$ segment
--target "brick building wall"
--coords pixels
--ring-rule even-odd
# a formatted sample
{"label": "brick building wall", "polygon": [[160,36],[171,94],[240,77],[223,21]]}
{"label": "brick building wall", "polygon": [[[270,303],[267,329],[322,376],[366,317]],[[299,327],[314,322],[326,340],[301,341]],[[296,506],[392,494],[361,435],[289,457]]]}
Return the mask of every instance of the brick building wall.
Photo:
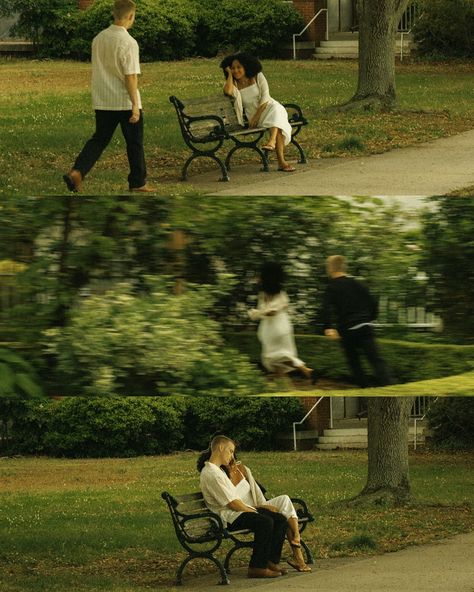
{"label": "brick building wall", "polygon": [[[313,429],[318,431],[321,436],[324,430],[330,428],[330,401],[329,397],[324,397],[324,399],[320,402],[316,408],[307,419],[305,423],[306,429]],[[302,403],[306,413],[313,407],[319,398],[320,397],[305,397],[300,399]]]}
{"label": "brick building wall", "polygon": [[[294,8],[299,11],[303,17],[305,24],[309,22],[319,10],[327,7],[327,0],[293,0]],[[307,30],[302,38],[303,41],[311,41],[318,42],[325,39],[326,27],[326,20],[325,15],[323,12]]]}

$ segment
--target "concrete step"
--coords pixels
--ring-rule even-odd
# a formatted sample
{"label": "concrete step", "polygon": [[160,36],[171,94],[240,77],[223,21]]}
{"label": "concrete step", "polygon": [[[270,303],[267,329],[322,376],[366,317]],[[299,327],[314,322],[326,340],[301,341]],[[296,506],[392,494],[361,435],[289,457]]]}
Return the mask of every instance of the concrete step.
{"label": "concrete step", "polygon": [[[324,429],[323,436],[345,437],[360,436],[367,436],[367,428],[348,428],[346,429],[341,428],[337,429]],[[417,434],[420,435],[426,433],[428,427],[421,425],[417,425]],[[415,433],[414,426],[410,425],[408,431],[410,435]]]}
{"label": "concrete step", "polygon": [[[358,39],[354,39],[350,40],[335,40],[321,41],[319,46],[315,48],[315,52],[312,56],[316,59],[358,59],[359,49],[359,44]],[[410,55],[411,48],[412,44],[410,39],[404,38],[403,43],[403,54],[406,56]],[[400,39],[396,39],[395,55],[400,56],[402,45]]]}
{"label": "concrete step", "polygon": [[330,443],[339,444],[346,444],[363,443],[368,441],[367,434],[363,435],[341,436],[335,436],[331,435],[327,436],[320,436],[318,439],[318,444],[332,444]]}
{"label": "concrete step", "polygon": [[354,436],[360,436],[362,435],[367,436],[367,428],[361,428],[353,428],[325,429],[323,433],[324,436],[347,437]]}
{"label": "concrete step", "polygon": [[320,443],[316,444],[315,448],[319,450],[326,450],[347,449],[367,449],[367,443],[354,443],[350,445],[332,444],[318,444]]}
{"label": "concrete step", "polygon": [[[330,48],[353,48],[358,50],[359,46],[359,42],[356,38],[355,40],[329,40],[327,41],[323,40],[320,42],[319,49]],[[411,43],[410,39],[404,38],[403,43],[403,47],[410,47]],[[401,42],[398,38],[396,41],[396,47],[401,47]]]}

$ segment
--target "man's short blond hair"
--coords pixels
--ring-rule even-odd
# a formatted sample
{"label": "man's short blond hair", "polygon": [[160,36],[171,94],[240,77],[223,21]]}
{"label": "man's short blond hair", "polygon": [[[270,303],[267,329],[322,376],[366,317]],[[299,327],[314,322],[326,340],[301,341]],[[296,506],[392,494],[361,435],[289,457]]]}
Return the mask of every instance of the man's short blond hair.
{"label": "man's short blond hair", "polygon": [[126,17],[131,13],[136,11],[136,3],[132,0],[115,0],[112,13],[116,20],[122,20]]}
{"label": "man's short blond hair", "polygon": [[347,270],[347,261],[345,257],[341,255],[332,255],[327,258],[326,263],[327,269],[329,273],[339,272],[344,274]]}
{"label": "man's short blond hair", "polygon": [[210,448],[212,452],[215,452],[220,445],[223,444],[231,443],[235,445],[235,442],[230,438],[224,435],[216,435],[212,440],[210,444]]}

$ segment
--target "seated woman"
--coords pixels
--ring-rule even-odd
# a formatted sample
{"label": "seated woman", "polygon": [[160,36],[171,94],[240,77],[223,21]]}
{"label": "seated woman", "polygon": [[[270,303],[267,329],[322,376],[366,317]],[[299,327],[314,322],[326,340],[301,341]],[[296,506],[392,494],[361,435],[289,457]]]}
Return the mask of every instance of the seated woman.
{"label": "seated woman", "polygon": [[[289,496],[283,495],[267,500],[248,467],[244,466],[241,462],[236,460],[235,453],[230,462],[226,465],[221,465],[221,469],[225,471],[234,486],[238,488],[240,498],[244,504],[256,508],[264,508],[273,512],[281,514],[287,519],[287,539],[291,547],[293,556],[292,560],[287,560],[288,564],[300,572],[311,572],[311,568],[306,564],[304,558],[301,548],[301,539],[298,524],[297,514]],[[211,450],[210,448],[201,453],[197,462],[197,468],[200,473],[211,456]]]}
{"label": "seated woman", "polygon": [[243,124],[244,120],[243,115],[245,111],[250,128],[257,127],[268,128],[270,133],[269,139],[262,149],[276,152],[279,170],[285,172],[292,172],[296,169],[286,161],[284,153],[285,146],[291,141],[291,127],[286,109],[270,96],[268,84],[262,72],[262,65],[256,57],[245,53],[239,53],[226,57],[220,64],[226,77],[223,93],[235,99],[234,105],[239,123]]}

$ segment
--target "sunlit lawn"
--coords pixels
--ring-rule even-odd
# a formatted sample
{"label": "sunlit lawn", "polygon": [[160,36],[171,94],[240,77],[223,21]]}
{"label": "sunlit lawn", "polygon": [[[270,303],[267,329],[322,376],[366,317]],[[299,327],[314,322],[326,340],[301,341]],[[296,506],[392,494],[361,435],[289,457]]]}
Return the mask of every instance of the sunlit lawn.
{"label": "sunlit lawn", "polygon": [[[474,64],[401,64],[396,68],[400,111],[390,114],[324,113],[323,108],[348,100],[356,88],[357,64],[351,61],[320,62],[312,61],[266,61],[264,67],[273,97],[299,103],[311,123],[300,136],[310,158],[341,156],[379,152],[464,131],[474,127],[474,106],[472,100]],[[89,92],[90,64],[58,61],[7,60],[0,60],[1,85],[0,90],[0,194],[42,195],[65,193],[61,175],[69,169],[76,155],[93,131],[93,120]],[[223,79],[216,60],[195,59],[181,62],[162,62],[143,64],[141,86],[145,111],[146,149],[150,181],[158,183],[167,179],[168,185],[159,187],[161,193],[192,191],[192,183],[178,183],[180,169],[188,153],[180,134],[175,114],[168,98],[172,93],[179,97],[200,96],[220,93]],[[97,194],[123,192],[126,188],[127,165],[120,132],[88,179],[86,191]],[[199,160],[190,173],[215,166]],[[343,148],[347,140],[355,149]]]}
{"label": "sunlit lawn", "polygon": [[[198,489],[198,475],[194,467],[197,454],[181,453],[174,455],[133,459],[71,460],[35,458],[0,459],[0,590],[4,592],[43,591],[138,591],[172,586],[176,566],[184,555],[176,540],[169,515],[160,494],[164,489],[176,494]],[[273,495],[283,492],[306,499],[318,521],[307,529],[306,539],[317,558],[385,552],[429,541],[474,529],[474,517],[470,506],[474,501],[474,454],[411,454],[411,478],[415,495],[427,504],[409,508],[365,510],[336,506],[332,503],[357,494],[364,484],[366,469],[366,452],[315,452],[281,453],[242,453],[240,458],[250,466]],[[376,543],[377,549],[372,551],[343,546],[352,536],[366,534]],[[196,573],[211,569],[210,564],[195,562],[187,573],[188,584]],[[247,555],[243,552],[239,559],[244,563]]]}

